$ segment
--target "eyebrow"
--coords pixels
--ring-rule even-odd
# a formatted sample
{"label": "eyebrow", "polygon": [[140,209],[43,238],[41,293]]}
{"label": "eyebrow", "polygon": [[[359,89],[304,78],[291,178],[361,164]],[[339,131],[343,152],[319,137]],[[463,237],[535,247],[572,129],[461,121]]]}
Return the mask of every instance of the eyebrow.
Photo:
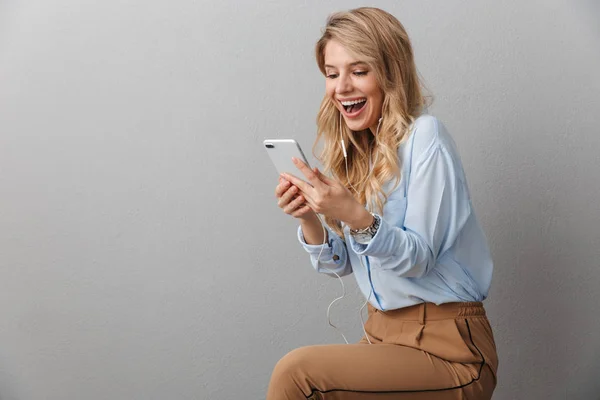
{"label": "eyebrow", "polygon": [[[353,66],[361,64],[366,66],[367,64],[366,62],[360,61],[356,61],[354,62],[349,64],[348,66],[352,67]],[[335,66],[329,65],[327,64],[323,66],[327,68],[336,68]]]}

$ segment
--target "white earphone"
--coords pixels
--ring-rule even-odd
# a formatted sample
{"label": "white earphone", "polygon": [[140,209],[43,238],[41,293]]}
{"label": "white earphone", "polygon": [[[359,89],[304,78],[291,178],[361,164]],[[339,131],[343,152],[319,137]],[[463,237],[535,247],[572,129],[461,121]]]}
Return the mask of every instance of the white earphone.
{"label": "white earphone", "polygon": [[[331,323],[330,314],[331,306],[336,302],[344,298],[346,294],[344,283],[339,274],[331,270],[330,272],[334,274],[340,281],[343,291],[342,295],[331,302],[327,310],[327,314],[328,324],[338,331],[342,336],[347,345],[349,343],[341,330]],[[357,194],[358,192],[349,181],[347,155],[345,144],[342,133],[342,115],[340,112],[340,140],[345,161],[347,179],[347,183]],[[371,286],[369,294],[359,311],[362,329],[369,344],[372,344],[364,326],[365,324],[362,313],[363,309],[368,303],[373,292],[373,287]],[[366,179],[369,179],[377,161],[378,154],[377,152],[375,160],[371,166],[369,173]],[[322,225],[324,238],[326,236],[325,223],[319,214],[317,214]],[[375,141],[377,138],[382,120],[380,117],[375,134]],[[324,248],[324,243],[317,258],[317,265]],[[412,121],[408,128],[408,132],[411,132],[414,122]],[[362,260],[362,256],[359,256],[359,260],[363,268],[366,268]],[[411,160],[412,158],[412,146],[411,148]]]}
{"label": "white earphone", "polygon": [[[344,156],[346,167],[347,183],[357,194],[358,192],[354,186],[350,183],[349,178],[348,172],[347,153],[345,144],[344,139],[342,133],[342,115],[340,111],[339,118],[340,134],[340,138],[342,150]],[[369,173],[365,179],[367,181],[370,177],[376,162],[377,162],[378,152],[376,154],[375,162],[371,166]],[[378,123],[375,135],[375,140],[377,140],[379,129],[382,121],[382,117],[379,117]]]}
{"label": "white earphone", "polygon": [[343,154],[345,159],[347,159],[347,156],[346,149],[342,133],[342,115],[340,111],[339,115],[339,119],[340,137]]}
{"label": "white earphone", "polygon": [[[327,314],[328,324],[338,331],[341,335],[346,343],[349,344],[345,336],[340,329],[331,322],[330,313],[331,306],[336,302],[344,298],[346,294],[344,282],[336,272],[330,271],[339,279],[342,286],[342,296],[336,298],[328,305]],[[340,126],[340,139],[345,162],[347,179],[347,183],[357,194],[358,192],[349,181],[347,155],[345,144],[342,133],[342,115],[340,112],[340,118],[339,122]],[[371,288],[370,292],[361,308],[359,310],[359,314],[363,331],[369,344],[372,344],[364,326],[365,324],[362,313],[363,309],[367,304],[374,290]],[[366,179],[369,179],[377,161],[378,154],[376,154],[375,162],[371,166],[369,173]],[[317,214],[322,224],[324,238],[326,235],[325,224],[321,217]],[[375,136],[377,138],[382,118],[379,118]],[[317,259],[317,264],[320,259],[320,257],[325,246],[323,245]],[[362,256],[359,256],[359,260],[363,268],[365,268],[362,260]]]}
{"label": "white earphone", "polygon": [[[345,144],[342,133],[342,115],[340,111],[339,115],[340,135],[340,137],[344,158],[347,158],[347,154]],[[380,125],[382,121],[382,117],[380,117],[378,121],[378,124],[375,136],[377,136],[379,131]]]}

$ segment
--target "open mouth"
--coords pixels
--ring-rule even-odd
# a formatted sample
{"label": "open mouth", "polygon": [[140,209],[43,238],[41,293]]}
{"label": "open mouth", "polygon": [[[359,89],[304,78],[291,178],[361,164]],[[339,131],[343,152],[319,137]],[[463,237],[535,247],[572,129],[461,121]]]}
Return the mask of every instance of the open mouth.
{"label": "open mouth", "polygon": [[348,114],[353,114],[357,112],[362,109],[365,105],[367,100],[365,98],[357,100],[348,102],[341,102],[344,109]]}

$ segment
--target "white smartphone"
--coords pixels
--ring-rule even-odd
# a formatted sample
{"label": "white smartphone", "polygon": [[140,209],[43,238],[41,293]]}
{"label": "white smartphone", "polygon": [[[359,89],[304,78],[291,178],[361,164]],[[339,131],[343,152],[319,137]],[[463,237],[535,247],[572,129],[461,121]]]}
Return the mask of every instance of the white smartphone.
{"label": "white smartphone", "polygon": [[305,156],[299,144],[293,139],[268,139],[263,141],[263,144],[273,163],[279,173],[288,173],[301,179],[308,183],[305,177],[292,161],[292,157],[302,160],[308,167],[312,169]]}

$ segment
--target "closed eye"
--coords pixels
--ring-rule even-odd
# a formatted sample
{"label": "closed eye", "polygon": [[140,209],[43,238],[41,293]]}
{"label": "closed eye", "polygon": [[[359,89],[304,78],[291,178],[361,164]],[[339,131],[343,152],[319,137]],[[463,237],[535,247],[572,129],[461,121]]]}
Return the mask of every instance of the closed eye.
{"label": "closed eye", "polygon": [[[364,76],[368,74],[368,71],[356,71],[352,73],[356,76]],[[330,75],[326,75],[326,78],[330,79],[334,79],[338,77],[338,74],[328,74]]]}

